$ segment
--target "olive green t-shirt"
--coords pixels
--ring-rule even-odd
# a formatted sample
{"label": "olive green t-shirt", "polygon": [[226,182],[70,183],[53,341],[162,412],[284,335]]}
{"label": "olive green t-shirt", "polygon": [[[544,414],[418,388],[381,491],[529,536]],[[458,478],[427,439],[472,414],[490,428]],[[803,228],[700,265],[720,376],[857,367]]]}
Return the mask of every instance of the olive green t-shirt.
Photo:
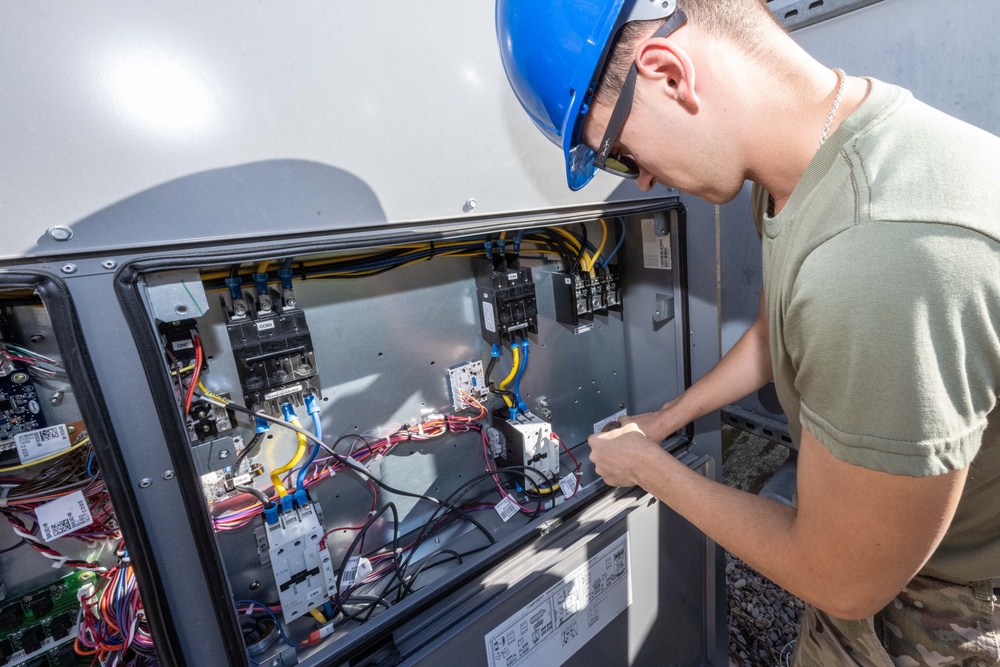
{"label": "olive green t-shirt", "polygon": [[920,103],[906,90],[871,79],[868,97],[818,151],[782,211],[772,218],[763,213],[766,191],[755,188],[755,212],[762,227],[764,286],[775,385],[796,444],[804,426],[836,457],[848,463],[896,475],[929,476],[972,466],[953,523],[922,573],[960,583],[1000,576],[1000,411],[996,410],[1000,381],[1000,139]]}

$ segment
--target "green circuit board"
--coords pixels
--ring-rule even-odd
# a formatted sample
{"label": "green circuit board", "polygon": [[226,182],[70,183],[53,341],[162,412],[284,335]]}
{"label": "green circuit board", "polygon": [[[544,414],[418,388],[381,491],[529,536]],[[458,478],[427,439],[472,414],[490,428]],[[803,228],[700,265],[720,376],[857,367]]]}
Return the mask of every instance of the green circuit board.
{"label": "green circuit board", "polygon": [[75,572],[54,583],[0,603],[0,667],[75,667],[82,662],[72,649],[76,633],[77,615],[79,608],[78,591],[92,581],[95,575],[90,572]]}

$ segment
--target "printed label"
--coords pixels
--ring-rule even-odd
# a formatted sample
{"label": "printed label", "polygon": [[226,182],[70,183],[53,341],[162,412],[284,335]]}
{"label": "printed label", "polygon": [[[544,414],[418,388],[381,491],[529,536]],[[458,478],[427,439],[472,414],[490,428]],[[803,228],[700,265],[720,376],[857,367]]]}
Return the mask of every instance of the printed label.
{"label": "printed label", "polygon": [[26,464],[31,462],[65,450],[71,448],[71,443],[66,425],[62,424],[14,435],[14,440],[21,463]]}
{"label": "printed label", "polygon": [[341,587],[350,587],[354,585],[357,573],[358,565],[360,558],[359,556],[352,556],[347,561],[341,579]]}
{"label": "printed label", "polygon": [[256,322],[256,327],[258,331],[263,331],[273,329],[276,327],[275,320],[263,320]]}
{"label": "printed label", "polygon": [[42,540],[47,543],[65,535],[92,524],[93,519],[82,491],[72,493],[40,506],[35,510]]}
{"label": "printed label", "polygon": [[569,499],[574,495],[577,489],[577,480],[575,472],[574,472],[567,475],[559,481],[561,491],[565,498]]}
{"label": "printed label", "polygon": [[644,267],[650,269],[672,269],[672,259],[669,233],[663,236],[656,236],[655,221],[651,219],[643,219],[641,223],[643,250],[643,259]]}
{"label": "printed label", "polygon": [[562,665],[631,604],[632,598],[629,542],[627,533],[591,558],[486,635],[485,644],[489,667],[527,667],[533,665]]}
{"label": "printed label", "polygon": [[494,309],[492,304],[487,301],[482,301],[483,322],[484,328],[488,331],[496,333],[496,326]]}
{"label": "printed label", "polygon": [[574,328],[574,334],[577,335],[591,331],[596,327],[592,322],[587,324],[579,325]]}
{"label": "printed label", "polygon": [[265,394],[264,399],[269,400],[303,391],[303,386],[300,384],[287,387]]}
{"label": "printed label", "polygon": [[179,340],[172,343],[173,350],[177,351],[191,349],[195,348],[191,340]]}
{"label": "printed label", "polygon": [[594,423],[593,428],[593,433],[598,433],[602,431],[604,427],[611,423],[619,420],[628,414],[626,409],[623,409],[598,422]]}
{"label": "printed label", "polygon": [[505,495],[503,499],[495,505],[495,509],[502,520],[505,523],[516,514],[518,513],[519,509],[517,505],[509,496]]}

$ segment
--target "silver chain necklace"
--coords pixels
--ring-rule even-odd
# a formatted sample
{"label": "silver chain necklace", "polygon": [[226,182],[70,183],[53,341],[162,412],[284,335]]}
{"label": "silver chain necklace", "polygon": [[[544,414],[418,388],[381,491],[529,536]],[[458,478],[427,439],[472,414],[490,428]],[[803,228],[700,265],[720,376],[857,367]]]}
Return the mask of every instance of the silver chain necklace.
{"label": "silver chain necklace", "polygon": [[841,68],[834,68],[833,71],[837,74],[839,83],[837,93],[831,110],[826,122],[819,141],[819,145],[821,148],[827,139],[834,120],[839,109],[844,94],[846,81],[846,74]]}

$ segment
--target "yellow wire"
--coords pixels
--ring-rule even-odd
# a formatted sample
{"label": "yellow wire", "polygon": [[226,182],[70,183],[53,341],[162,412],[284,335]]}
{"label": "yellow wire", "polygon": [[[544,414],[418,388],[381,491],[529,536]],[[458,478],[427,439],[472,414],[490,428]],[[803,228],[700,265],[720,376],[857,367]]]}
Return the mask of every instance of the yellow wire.
{"label": "yellow wire", "polygon": [[[519,364],[519,352],[520,346],[512,347],[513,363],[511,370],[507,377],[499,385],[500,390],[505,390],[507,385],[511,382],[516,375]],[[501,394],[508,407],[513,407],[513,403],[509,397],[505,394]]]}
{"label": "yellow wire", "polygon": [[224,403],[229,402],[227,399],[214,393],[209,391],[204,385],[199,378],[198,387],[202,393],[208,396]]}
{"label": "yellow wire", "polygon": [[174,376],[193,370],[195,366],[192,364],[188,366],[180,369],[170,371],[172,376],[173,374]]}
{"label": "yellow wire", "polygon": [[89,436],[83,439],[66,450],[20,465],[4,468],[0,468],[0,473],[4,473],[18,470],[26,468],[50,461],[70,453],[84,446],[90,442]]}
{"label": "yellow wire", "polygon": [[266,273],[268,268],[270,264],[270,260],[264,260],[259,264],[257,268],[256,273]]}
{"label": "yellow wire", "polygon": [[594,273],[594,268],[602,252],[608,237],[608,229],[605,221],[601,218],[602,234],[601,241],[591,259],[590,265],[586,269],[593,277]]}
{"label": "yellow wire", "polygon": [[309,612],[312,617],[323,626],[327,623],[327,620],[323,614],[317,609],[313,609],[309,611]]}
{"label": "yellow wire", "polygon": [[[288,491],[281,481],[281,475],[294,468],[306,453],[308,446],[308,440],[303,434],[298,433],[298,446],[294,456],[287,464],[270,472],[270,478],[279,497],[288,495]],[[299,426],[298,418],[290,420],[290,423],[295,426]]]}

